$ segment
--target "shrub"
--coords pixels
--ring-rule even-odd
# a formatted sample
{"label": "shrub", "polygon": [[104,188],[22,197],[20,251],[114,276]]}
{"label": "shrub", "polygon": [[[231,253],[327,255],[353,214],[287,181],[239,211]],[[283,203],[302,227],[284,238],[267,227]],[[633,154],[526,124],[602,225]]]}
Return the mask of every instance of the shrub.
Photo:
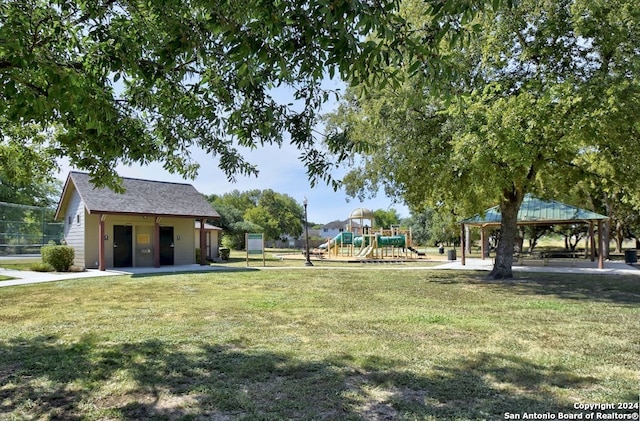
{"label": "shrub", "polygon": [[200,259],[201,257],[200,252],[200,248],[196,248],[195,251],[195,261],[196,263],[200,263]]}
{"label": "shrub", "polygon": [[42,262],[37,262],[39,263],[34,263],[29,266],[30,271],[43,272],[50,272],[54,271],[54,268],[50,264]]}
{"label": "shrub", "polygon": [[43,262],[49,264],[57,271],[62,272],[66,272],[73,263],[75,257],[73,248],[68,246],[52,246],[48,245],[42,247],[41,252]]}

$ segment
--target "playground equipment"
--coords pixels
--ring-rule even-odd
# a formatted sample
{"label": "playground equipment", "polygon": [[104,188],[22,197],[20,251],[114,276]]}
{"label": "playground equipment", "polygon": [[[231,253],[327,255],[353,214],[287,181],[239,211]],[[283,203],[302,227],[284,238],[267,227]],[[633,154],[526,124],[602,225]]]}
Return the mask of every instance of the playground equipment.
{"label": "playground equipment", "polygon": [[[358,208],[352,212],[349,218],[349,223],[345,231],[341,232],[318,248],[326,251],[331,256],[354,257],[360,259],[383,259],[388,257],[397,258],[409,258],[418,253],[411,243],[411,230],[403,230],[398,227],[393,227],[387,230],[380,229],[374,230],[375,219],[372,212],[365,208]],[[369,221],[370,225],[364,224],[365,219]],[[353,221],[358,220],[359,224]]]}

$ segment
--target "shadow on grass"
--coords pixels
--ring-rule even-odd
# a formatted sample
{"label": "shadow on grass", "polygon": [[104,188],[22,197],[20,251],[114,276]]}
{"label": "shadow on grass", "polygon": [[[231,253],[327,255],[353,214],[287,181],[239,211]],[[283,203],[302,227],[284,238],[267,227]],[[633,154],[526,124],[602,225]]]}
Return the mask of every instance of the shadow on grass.
{"label": "shadow on grass", "polygon": [[569,403],[560,401],[549,390],[554,387],[573,389],[593,387],[596,381],[592,378],[573,376],[564,366],[544,367],[515,356],[483,354],[471,359],[454,361],[448,366],[435,367],[431,375],[420,375],[397,368],[403,366],[398,362],[373,356],[360,365],[349,355],[318,361],[303,361],[289,355],[244,347],[240,344],[217,345],[190,343],[183,346],[156,340],[137,343],[102,343],[95,337],[88,336],[78,343],[68,344],[55,337],[17,339],[0,344],[0,412],[10,418],[49,419],[214,419],[313,419],[340,420],[416,418],[455,419],[503,419],[506,412],[556,412],[570,408]]}
{"label": "shadow on grass", "polygon": [[585,300],[635,306],[640,305],[640,280],[635,276],[627,276],[613,277],[609,275],[601,276],[596,275],[566,274],[526,274],[522,273],[515,280],[507,281],[482,281],[504,289],[512,293],[523,294],[530,294],[552,296],[559,298],[571,300]]}
{"label": "shadow on grass", "polygon": [[570,300],[584,300],[634,306],[640,305],[640,279],[636,276],[587,275],[583,274],[526,273],[517,273],[513,279],[501,280],[488,279],[485,273],[473,272],[442,272],[430,274],[430,281],[442,284],[471,284],[493,288],[497,288],[513,294],[549,296]]}

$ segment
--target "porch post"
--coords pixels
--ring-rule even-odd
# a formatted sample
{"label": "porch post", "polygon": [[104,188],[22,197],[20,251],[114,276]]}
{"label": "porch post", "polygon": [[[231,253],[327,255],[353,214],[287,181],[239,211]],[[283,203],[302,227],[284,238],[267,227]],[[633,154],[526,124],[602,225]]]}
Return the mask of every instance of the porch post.
{"label": "porch post", "polygon": [[205,223],[205,219],[203,218],[201,219],[200,220],[200,233],[199,231],[200,239],[200,262],[199,262],[202,266],[206,265],[206,246]]}
{"label": "porch post", "polygon": [[154,267],[159,269],[160,265],[160,229],[159,224],[160,218],[157,216],[154,220]]}
{"label": "porch post", "polygon": [[105,215],[100,213],[99,222],[99,271],[106,271],[105,246]]}
{"label": "porch post", "polygon": [[604,242],[602,224],[602,220],[598,220],[598,228],[597,226],[598,234],[598,268],[600,269],[604,269],[604,257],[603,253],[604,249]]}

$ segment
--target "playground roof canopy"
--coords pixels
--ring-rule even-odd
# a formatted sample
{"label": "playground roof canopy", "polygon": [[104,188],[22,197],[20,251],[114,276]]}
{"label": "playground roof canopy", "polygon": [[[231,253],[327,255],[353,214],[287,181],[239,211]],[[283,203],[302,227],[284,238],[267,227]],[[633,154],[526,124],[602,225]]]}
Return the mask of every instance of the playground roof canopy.
{"label": "playground roof canopy", "polygon": [[[526,194],[518,213],[517,220],[518,225],[549,225],[558,224],[587,223],[600,220],[606,220],[610,218],[594,212],[558,202],[553,200],[544,200],[537,198],[530,194]],[[461,221],[461,224],[472,226],[498,226],[501,222],[501,213],[498,205],[484,211],[484,214],[479,214]]]}
{"label": "playground roof canopy", "polygon": [[370,210],[366,208],[361,207],[354,210],[350,215],[350,219],[370,219],[374,218],[374,213]]}

